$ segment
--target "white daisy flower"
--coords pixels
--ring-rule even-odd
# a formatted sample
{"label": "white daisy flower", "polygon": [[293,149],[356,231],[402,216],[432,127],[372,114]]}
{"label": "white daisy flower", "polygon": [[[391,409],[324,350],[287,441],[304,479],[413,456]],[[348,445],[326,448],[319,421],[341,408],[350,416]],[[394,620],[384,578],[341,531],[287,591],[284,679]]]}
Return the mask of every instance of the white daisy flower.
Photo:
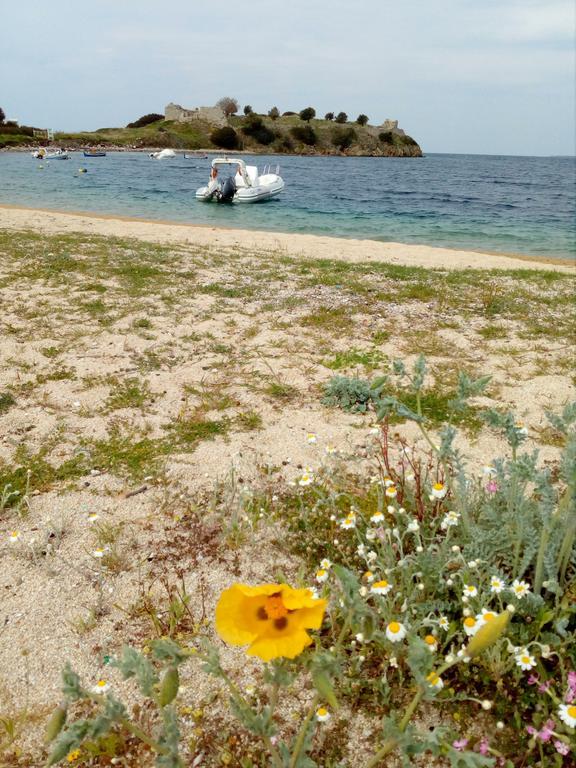
{"label": "white daisy flower", "polygon": [[494,466],[492,465],[483,465],[481,469],[483,475],[486,476],[493,476],[496,474],[496,470]]}
{"label": "white daisy flower", "polygon": [[478,631],[479,627],[477,620],[473,616],[469,616],[464,619],[463,626],[465,632],[467,636],[472,637]]}
{"label": "white daisy flower", "polygon": [[319,583],[323,583],[327,581],[329,575],[327,570],[323,569],[319,569],[316,573],[315,577],[317,582]]}
{"label": "white daisy flower", "polygon": [[433,485],[431,493],[434,499],[443,499],[447,493],[447,489],[445,488],[444,484],[438,482]]}
{"label": "white daisy flower", "polygon": [[383,479],[383,482],[385,487],[389,487],[394,486],[394,482],[391,478],[387,477]]}
{"label": "white daisy flower", "polygon": [[105,548],[96,548],[92,553],[93,557],[94,557],[98,559],[103,558],[106,552]]}
{"label": "white daisy flower", "polygon": [[15,531],[11,531],[8,537],[8,539],[10,543],[14,543],[18,541],[21,536],[21,532],[17,530],[13,530]]}
{"label": "white daisy flower", "polygon": [[330,719],[330,715],[329,711],[325,708],[323,707],[319,707],[316,711],[316,718],[318,722],[326,722]]}
{"label": "white daisy flower", "polygon": [[365,555],[366,551],[366,546],[363,544],[359,544],[357,547],[357,553],[359,557],[363,557]]}
{"label": "white daisy flower", "polygon": [[312,471],[307,468],[303,473],[301,477],[298,481],[298,486],[305,487],[310,485],[314,482],[314,477]]}
{"label": "white daisy flower", "polygon": [[464,584],[463,591],[463,595],[466,597],[475,597],[478,593],[477,587],[473,585],[470,585]]}
{"label": "white daisy flower", "polygon": [[392,621],[387,625],[386,630],[386,635],[388,639],[392,642],[398,642],[402,641],[405,637],[407,632],[405,626],[401,623],[396,621]]}
{"label": "white daisy flower", "polygon": [[476,615],[476,620],[479,627],[485,624],[489,621],[493,619],[497,616],[497,613],[484,609],[482,609],[480,614]]}
{"label": "white daisy flower", "polygon": [[366,582],[371,583],[374,581],[375,577],[374,573],[372,571],[368,570],[363,574],[363,580],[368,581]]}
{"label": "white daisy flower", "polygon": [[573,729],[576,728],[576,705],[561,704],[558,711],[558,715],[563,722],[569,727]]}
{"label": "white daisy flower", "polygon": [[366,558],[369,562],[369,563],[373,563],[373,561],[377,559],[378,556],[376,552],[372,550],[371,550],[367,553]]}
{"label": "white daisy flower", "polygon": [[420,528],[419,524],[417,520],[411,520],[407,527],[407,530],[411,532],[417,532]]}
{"label": "white daisy flower", "polygon": [[442,680],[437,673],[431,672],[426,678],[430,686],[435,689],[439,690],[443,688],[444,684]]}
{"label": "white daisy flower", "polygon": [[313,444],[317,443],[317,438],[316,434],[312,433],[308,433],[306,437],[306,439],[309,444]]}
{"label": "white daisy flower", "polygon": [[386,487],[386,489],[385,493],[388,498],[396,498],[397,494],[397,490],[395,486],[391,485]]}
{"label": "white daisy flower", "polygon": [[441,528],[445,529],[449,527],[458,525],[460,518],[460,513],[453,511],[448,511],[444,517],[441,523]]}
{"label": "white daisy flower", "polygon": [[353,513],[349,513],[340,523],[340,527],[344,529],[350,529],[355,528],[356,524],[356,515]]}
{"label": "white daisy flower", "polygon": [[514,428],[516,432],[519,436],[526,437],[528,434],[528,430],[524,424],[520,422],[514,425]]}
{"label": "white daisy flower", "polygon": [[87,517],[87,521],[90,523],[92,523],[99,519],[99,515],[96,513],[88,513]]}
{"label": "white daisy flower", "polygon": [[329,559],[325,558],[323,559],[322,559],[320,563],[320,567],[323,569],[328,570],[332,567],[332,563]]}
{"label": "white daisy flower", "polygon": [[536,666],[536,661],[534,656],[530,655],[526,649],[522,649],[515,657],[516,664],[523,670],[527,671],[531,669]]}
{"label": "white daisy flower", "polygon": [[360,643],[363,643],[364,641],[364,637],[363,633],[357,633],[355,636],[356,641]]}
{"label": "white daisy flower", "polygon": [[431,653],[433,653],[437,650],[438,646],[438,642],[436,638],[432,635],[426,635],[424,639],[424,641],[426,644]]}
{"label": "white daisy flower", "polygon": [[96,694],[103,694],[107,692],[110,686],[105,680],[99,680],[96,684],[92,689],[92,692]]}
{"label": "white daisy flower", "polygon": [[393,506],[388,504],[387,509],[388,514],[392,515],[396,514],[396,508]]}
{"label": "white daisy flower", "polygon": [[383,522],[385,518],[383,513],[379,511],[375,513],[370,517],[371,522],[377,524]]}
{"label": "white daisy flower", "polygon": [[506,587],[504,581],[497,576],[492,576],[490,580],[490,592],[496,594],[501,593]]}
{"label": "white daisy flower", "polygon": [[392,586],[387,580],[381,580],[376,582],[372,583],[370,590],[372,593],[380,595],[386,595],[392,590]]}
{"label": "white daisy flower", "polygon": [[438,621],[438,626],[442,629],[446,631],[448,630],[449,626],[449,622],[446,616],[441,616]]}
{"label": "white daisy flower", "polygon": [[309,586],[308,591],[309,592],[311,597],[315,599],[319,599],[320,598],[320,594],[317,588],[315,587],[310,587]]}
{"label": "white daisy flower", "polygon": [[528,594],[530,586],[527,582],[516,579],[512,584],[511,589],[519,600]]}

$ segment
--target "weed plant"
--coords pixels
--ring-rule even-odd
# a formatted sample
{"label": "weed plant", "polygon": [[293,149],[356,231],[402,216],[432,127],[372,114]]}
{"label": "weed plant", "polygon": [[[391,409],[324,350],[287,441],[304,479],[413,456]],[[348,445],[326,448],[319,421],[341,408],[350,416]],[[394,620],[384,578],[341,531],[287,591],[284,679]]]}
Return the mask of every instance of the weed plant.
{"label": "weed plant", "polygon": [[[313,643],[283,658],[270,638],[258,686],[246,692],[222,664],[217,646],[197,639],[194,655],[228,690],[231,712],[243,728],[262,742],[261,760],[228,753],[227,764],[249,767],[299,768],[385,765],[393,752],[406,767],[418,756],[453,768],[514,767],[555,768],[574,765],[576,674],[574,652],[576,576],[576,405],[567,405],[561,415],[549,415],[552,427],[566,437],[562,459],[553,469],[539,465],[537,453],[522,450],[527,431],[510,414],[490,410],[483,415],[488,425],[506,438],[509,454],[472,470],[455,446],[451,419],[434,435],[422,410],[427,367],[421,357],[410,372],[398,361],[393,368],[415,403],[410,406],[383,392],[384,381],[375,382],[381,428],[373,430],[374,475],[363,479],[332,452],[317,472],[308,469],[285,495],[254,494],[242,505],[251,528],[264,512],[285,527],[284,545],[302,557],[309,579],[303,573],[301,593],[327,609]],[[142,690],[158,708],[155,733],[142,733],[117,698],[89,695],[69,670],[65,672],[65,699],[89,699],[100,706],[92,718],[75,720],[61,731],[48,764],[54,764],[95,736],[116,730],[131,733],[155,751],[157,766],[183,766],[177,747],[179,727],[173,703],[178,691],[177,669],[191,654],[170,642],[153,646],[154,659],[167,670],[160,675],[142,655],[128,648],[116,663],[126,677],[136,676]],[[429,450],[421,452],[391,433],[387,419],[393,413],[416,423]],[[450,407],[452,416],[464,410],[468,399],[481,393],[488,381],[462,375]],[[286,585],[265,585],[253,589],[283,613],[277,632],[292,632],[290,614],[281,605]],[[281,704],[293,690],[312,691],[297,724]],[[371,743],[354,744],[354,722],[359,713],[371,722]],[[224,615],[228,633],[239,623],[236,645],[252,642],[239,628],[245,617],[233,611]],[[422,707],[434,725],[419,728],[412,721]],[[170,681],[170,696],[162,694]]]}

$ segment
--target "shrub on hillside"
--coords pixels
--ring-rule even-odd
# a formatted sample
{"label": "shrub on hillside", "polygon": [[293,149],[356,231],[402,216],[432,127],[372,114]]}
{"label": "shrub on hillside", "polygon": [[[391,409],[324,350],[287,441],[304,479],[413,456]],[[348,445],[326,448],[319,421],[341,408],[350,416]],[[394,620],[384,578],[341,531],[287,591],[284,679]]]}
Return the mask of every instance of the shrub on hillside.
{"label": "shrub on hillside", "polygon": [[378,136],[379,140],[383,143],[392,144],[394,143],[394,136],[392,132],[390,131],[386,131],[384,132],[380,132]]}
{"label": "shrub on hillside", "polygon": [[280,115],[278,108],[275,106],[269,110],[268,115],[272,120],[277,120]]}
{"label": "shrub on hillside", "polygon": [[311,126],[307,125],[305,126],[296,126],[292,128],[290,132],[293,137],[299,141],[307,145],[312,146],[316,144],[317,140],[317,136],[314,130]]}
{"label": "shrub on hillside", "polygon": [[262,120],[258,115],[250,114],[246,119],[241,129],[244,134],[253,138],[259,143],[263,145],[269,145],[275,140],[276,136],[274,132],[264,124]]}
{"label": "shrub on hillside", "polygon": [[5,113],[3,109],[1,107],[0,109],[0,125],[4,125],[3,124],[5,120]]}
{"label": "shrub on hillside", "polygon": [[335,122],[342,124],[347,122],[348,118],[347,114],[344,112],[339,112],[335,118]]}
{"label": "shrub on hillside", "polygon": [[210,136],[210,140],[215,146],[226,149],[237,149],[239,146],[238,136],[236,132],[233,128],[227,126],[227,127],[220,128],[213,131]]}
{"label": "shrub on hillside", "polygon": [[325,118],[324,119],[328,121],[333,121],[335,116],[333,112],[329,112],[325,114]]}
{"label": "shrub on hillside", "polygon": [[245,116],[247,116],[253,113],[253,109],[251,105],[245,105],[243,111]]}
{"label": "shrub on hillside", "polygon": [[296,115],[296,112],[290,111],[284,111],[286,112],[282,113],[282,116],[292,116]]}
{"label": "shrub on hillside", "polygon": [[315,109],[311,107],[308,107],[300,111],[299,116],[303,121],[308,122],[315,117],[316,113]]}
{"label": "shrub on hillside", "polygon": [[127,124],[126,128],[138,128],[143,127],[152,123],[164,120],[164,116],[160,114],[156,113],[150,113],[141,117],[137,120],[131,123]]}
{"label": "shrub on hillside", "polygon": [[334,129],[331,136],[332,144],[337,147],[342,151],[350,147],[357,137],[356,131],[351,127],[347,128],[338,128]]}
{"label": "shrub on hillside", "polygon": [[364,114],[360,114],[356,119],[356,123],[362,126],[366,125],[368,122],[368,116]]}

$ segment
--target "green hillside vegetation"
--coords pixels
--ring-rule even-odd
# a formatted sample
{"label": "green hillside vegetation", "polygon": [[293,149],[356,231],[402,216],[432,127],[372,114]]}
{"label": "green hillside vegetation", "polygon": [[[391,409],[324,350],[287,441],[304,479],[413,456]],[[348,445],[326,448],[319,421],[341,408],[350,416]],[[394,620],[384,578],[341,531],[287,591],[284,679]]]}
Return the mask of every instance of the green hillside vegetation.
{"label": "green hillside vegetation", "polygon": [[[55,134],[55,143],[65,147],[99,146],[140,149],[151,148],[172,148],[178,150],[219,149],[244,151],[256,153],[317,154],[420,157],[422,153],[416,141],[410,137],[364,123],[365,115],[360,115],[361,122],[312,118],[308,107],[300,113],[277,115],[271,110],[273,116],[257,114],[250,111],[246,115],[228,116],[228,128],[217,128],[212,124],[199,120],[189,123],[167,121],[152,113],[135,121],[125,128],[101,128],[93,132],[70,133],[60,132]],[[32,129],[0,126],[0,147],[37,146],[39,142],[32,135]]]}

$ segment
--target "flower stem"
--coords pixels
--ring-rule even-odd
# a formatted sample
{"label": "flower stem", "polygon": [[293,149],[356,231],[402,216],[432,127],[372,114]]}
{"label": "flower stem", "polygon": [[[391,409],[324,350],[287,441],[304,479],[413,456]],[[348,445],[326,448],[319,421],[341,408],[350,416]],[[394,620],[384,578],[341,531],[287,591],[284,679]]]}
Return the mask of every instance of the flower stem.
{"label": "flower stem", "polygon": [[298,761],[305,739],[309,724],[313,717],[320,700],[320,696],[317,694],[314,698],[304,721],[302,724],[296,740],[294,750],[290,759],[289,768],[296,768]]}

